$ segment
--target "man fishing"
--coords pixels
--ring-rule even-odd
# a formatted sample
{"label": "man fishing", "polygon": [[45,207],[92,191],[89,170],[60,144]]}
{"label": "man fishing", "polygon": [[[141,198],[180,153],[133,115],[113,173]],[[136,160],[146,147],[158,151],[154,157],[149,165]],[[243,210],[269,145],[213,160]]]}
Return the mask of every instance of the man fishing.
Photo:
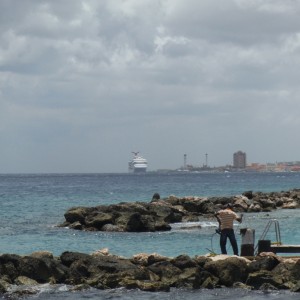
{"label": "man fishing", "polygon": [[233,224],[234,220],[236,220],[241,223],[242,221],[243,214],[242,213],[240,217],[233,211],[233,207],[231,203],[227,204],[226,208],[219,211],[219,212],[215,213],[215,217],[216,217],[219,223],[220,231],[220,246],[222,254],[227,254],[226,246],[227,240],[227,238],[229,238],[233,251],[234,255],[238,255],[238,248],[236,239],[235,234],[233,228]]}

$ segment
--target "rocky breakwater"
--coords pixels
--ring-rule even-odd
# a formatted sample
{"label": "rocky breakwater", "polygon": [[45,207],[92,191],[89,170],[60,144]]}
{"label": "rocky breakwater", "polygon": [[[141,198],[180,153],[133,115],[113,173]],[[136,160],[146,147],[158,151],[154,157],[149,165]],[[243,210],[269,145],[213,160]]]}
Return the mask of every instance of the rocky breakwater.
{"label": "rocky breakwater", "polygon": [[65,222],[59,226],[67,227],[78,230],[97,231],[126,231],[130,232],[163,231],[171,230],[170,224],[178,222],[198,221],[200,216],[206,216],[210,217],[217,211],[225,206],[229,203],[233,204],[235,212],[269,212],[276,209],[294,209],[300,207],[300,188],[289,191],[267,193],[247,191],[240,195],[229,197],[182,197],[170,196],[164,199],[154,198],[150,203],[142,202],[128,202],[110,205],[102,205],[94,207],[75,207],[71,208],[64,213]]}
{"label": "rocky breakwater", "polygon": [[0,293],[9,296],[13,294],[23,295],[37,293],[39,284],[66,284],[70,290],[79,290],[91,287],[99,289],[111,289],[116,288],[139,289],[145,291],[168,291],[172,288],[182,288],[199,289],[206,288],[210,289],[226,287],[267,290],[287,289],[294,292],[300,292],[300,259],[281,258],[271,253],[263,253],[251,260],[242,257],[222,255],[213,257],[205,256],[196,256],[192,258],[186,255],[182,255],[172,258],[161,256],[157,254],[137,254],[130,258],[124,258],[109,254],[108,251],[103,250],[90,254],[71,252],[64,252],[59,257],[55,257],[49,252],[39,252],[26,256],[22,256],[11,254],[0,254]]}

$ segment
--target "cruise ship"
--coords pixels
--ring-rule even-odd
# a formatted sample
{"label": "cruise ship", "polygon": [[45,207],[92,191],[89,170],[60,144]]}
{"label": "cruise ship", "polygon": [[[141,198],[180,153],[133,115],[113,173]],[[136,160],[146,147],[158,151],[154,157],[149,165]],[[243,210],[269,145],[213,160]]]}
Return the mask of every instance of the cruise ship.
{"label": "cruise ship", "polygon": [[146,159],[140,156],[139,157],[139,152],[132,152],[134,155],[133,159],[130,161],[128,166],[129,168],[129,172],[136,173],[145,173],[147,169],[147,164],[148,164]]}

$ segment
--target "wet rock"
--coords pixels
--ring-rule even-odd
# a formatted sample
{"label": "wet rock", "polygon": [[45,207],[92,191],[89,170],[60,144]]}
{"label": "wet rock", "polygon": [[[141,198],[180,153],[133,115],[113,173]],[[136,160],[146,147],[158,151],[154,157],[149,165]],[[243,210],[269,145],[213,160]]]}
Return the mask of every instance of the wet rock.
{"label": "wet rock", "polygon": [[199,273],[197,278],[196,285],[193,287],[196,288],[213,289],[219,286],[219,278],[206,271],[203,271]]}
{"label": "wet rock", "polygon": [[300,292],[300,281],[297,282],[290,288],[291,292]]}
{"label": "wet rock", "polygon": [[268,284],[273,286],[277,288],[283,287],[281,282],[279,282],[275,279],[273,277],[271,272],[266,270],[260,270],[260,271],[252,273],[249,274],[247,279],[246,284],[251,286],[256,289],[260,289],[262,285]]}
{"label": "wet rock", "polygon": [[69,223],[69,228],[71,229],[78,230],[82,230],[84,228],[82,224],[78,221],[75,222],[70,224]]}
{"label": "wet rock", "polygon": [[5,293],[9,290],[11,283],[10,278],[7,276],[1,276],[0,281],[0,294],[4,294]]}
{"label": "wet rock", "polygon": [[278,290],[278,288],[277,288],[271,284],[269,283],[264,283],[260,286],[259,290],[266,291],[271,291]]}
{"label": "wet rock", "polygon": [[29,278],[25,276],[18,276],[15,281],[15,284],[20,285],[36,285],[39,283],[36,280]]}

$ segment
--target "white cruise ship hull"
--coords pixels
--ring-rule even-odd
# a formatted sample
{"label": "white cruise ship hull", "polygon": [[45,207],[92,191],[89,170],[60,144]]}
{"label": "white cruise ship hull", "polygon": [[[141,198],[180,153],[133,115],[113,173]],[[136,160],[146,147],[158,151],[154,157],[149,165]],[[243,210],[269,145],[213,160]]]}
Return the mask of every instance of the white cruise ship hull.
{"label": "white cruise ship hull", "polygon": [[136,173],[145,173],[147,170],[147,161],[146,159],[142,157],[137,155],[138,152],[136,152],[134,157],[129,163],[129,172]]}

